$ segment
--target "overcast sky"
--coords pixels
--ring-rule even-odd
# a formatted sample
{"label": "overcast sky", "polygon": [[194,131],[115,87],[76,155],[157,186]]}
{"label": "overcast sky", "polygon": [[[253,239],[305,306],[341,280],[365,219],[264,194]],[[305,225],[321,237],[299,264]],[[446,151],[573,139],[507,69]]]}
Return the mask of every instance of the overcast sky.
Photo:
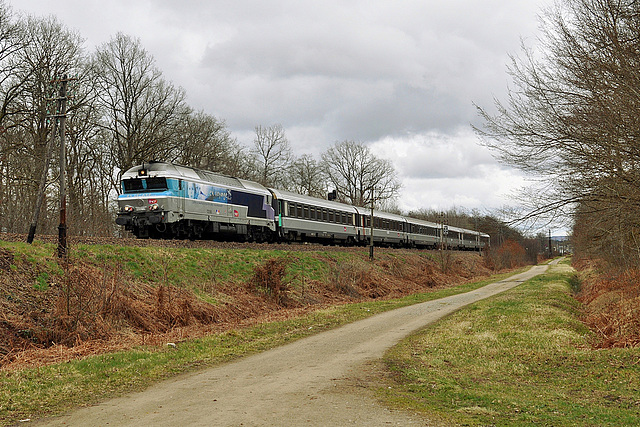
{"label": "overcast sky", "polygon": [[398,206],[405,211],[423,208],[447,209],[453,206],[485,211],[516,203],[507,196],[527,182],[521,174],[498,164],[487,149],[480,146],[469,124],[480,123],[472,102],[491,109],[494,97],[504,100],[509,80],[506,70],[509,54],[519,53],[521,38],[529,46],[536,45],[541,8],[550,5],[552,0],[325,0],[321,1],[301,0],[179,0],[8,0],[15,12],[39,16],[52,15],[85,38],[88,53],[120,32],[139,38],[143,46],[152,54],[167,80],[185,89],[189,105],[226,121],[233,135],[246,146],[252,145],[255,126],[282,125],[296,155],[318,155],[339,140],[357,140],[368,144],[377,156],[391,160],[404,184]]}

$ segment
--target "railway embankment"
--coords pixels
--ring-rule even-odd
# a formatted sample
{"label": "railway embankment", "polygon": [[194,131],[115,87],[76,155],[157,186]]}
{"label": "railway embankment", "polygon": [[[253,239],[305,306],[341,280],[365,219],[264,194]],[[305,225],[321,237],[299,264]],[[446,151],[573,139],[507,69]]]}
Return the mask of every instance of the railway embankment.
{"label": "railway embankment", "polygon": [[388,299],[449,288],[493,274],[486,259],[477,253],[376,249],[375,261],[369,261],[367,248],[341,248],[310,245],[245,245],[232,243],[157,241],[110,239],[71,240],[68,262],[59,262],[54,241],[38,240],[32,245],[21,243],[19,234],[0,239],[0,369],[7,370],[77,359],[94,354],[121,350],[143,345],[159,346],[275,320],[288,319],[331,306],[349,303]]}

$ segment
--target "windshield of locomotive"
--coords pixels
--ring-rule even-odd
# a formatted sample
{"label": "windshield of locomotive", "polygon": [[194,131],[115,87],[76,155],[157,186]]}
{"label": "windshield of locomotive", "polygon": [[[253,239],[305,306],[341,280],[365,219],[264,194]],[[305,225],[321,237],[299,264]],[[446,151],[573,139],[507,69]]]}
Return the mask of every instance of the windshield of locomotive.
{"label": "windshield of locomotive", "polygon": [[155,177],[151,178],[147,178],[143,179],[137,178],[127,179],[122,181],[124,193],[156,192],[164,191],[168,189],[167,182],[165,177]]}

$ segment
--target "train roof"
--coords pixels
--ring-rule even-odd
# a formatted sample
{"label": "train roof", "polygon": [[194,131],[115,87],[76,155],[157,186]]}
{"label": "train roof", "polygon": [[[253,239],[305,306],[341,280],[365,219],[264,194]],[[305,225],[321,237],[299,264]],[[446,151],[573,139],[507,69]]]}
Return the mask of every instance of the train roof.
{"label": "train roof", "polygon": [[441,226],[440,224],[433,222],[425,220],[415,218],[411,217],[406,217],[406,219],[408,223],[420,225],[429,227],[434,228],[440,228]]}
{"label": "train roof", "polygon": [[277,199],[299,203],[302,203],[320,207],[348,212],[357,212],[353,206],[345,204],[339,202],[331,201],[306,195],[302,195],[288,191],[270,188],[271,192],[275,195]]}
{"label": "train roof", "polygon": [[151,162],[129,168],[122,176],[123,179],[140,177],[139,172],[144,169],[147,171],[148,176],[153,177],[159,175],[181,179],[195,180],[239,189],[246,189],[268,194],[267,188],[255,182],[249,181],[196,168],[169,163],[161,162]]}
{"label": "train roof", "polygon": [[[382,218],[402,222],[406,222],[407,218],[403,216],[387,212],[374,209],[374,217]],[[360,215],[371,216],[371,208],[360,207],[356,207],[356,209]]]}
{"label": "train roof", "polygon": [[[438,223],[410,217],[406,217],[408,223],[421,225],[439,229],[442,225]],[[476,231],[458,227],[452,226],[448,226],[448,230],[452,231],[457,232],[474,235],[478,235],[482,237],[490,237],[488,234]]]}

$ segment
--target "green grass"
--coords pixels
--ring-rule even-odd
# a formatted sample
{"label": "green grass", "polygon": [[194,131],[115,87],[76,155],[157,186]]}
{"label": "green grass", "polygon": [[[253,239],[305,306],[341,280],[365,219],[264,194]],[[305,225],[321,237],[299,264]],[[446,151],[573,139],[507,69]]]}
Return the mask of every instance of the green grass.
{"label": "green grass", "polygon": [[571,297],[572,274],[547,274],[533,279],[512,290],[465,308],[398,345],[384,357],[392,379],[383,392],[385,400],[394,405],[422,412],[441,422],[466,425],[636,425],[640,412],[640,349],[592,350],[589,346],[590,332],[579,320],[581,306]]}
{"label": "green grass", "polygon": [[49,277],[48,273],[40,273],[37,277],[34,285],[34,289],[41,291],[46,291],[49,287],[49,282],[48,284]]}

